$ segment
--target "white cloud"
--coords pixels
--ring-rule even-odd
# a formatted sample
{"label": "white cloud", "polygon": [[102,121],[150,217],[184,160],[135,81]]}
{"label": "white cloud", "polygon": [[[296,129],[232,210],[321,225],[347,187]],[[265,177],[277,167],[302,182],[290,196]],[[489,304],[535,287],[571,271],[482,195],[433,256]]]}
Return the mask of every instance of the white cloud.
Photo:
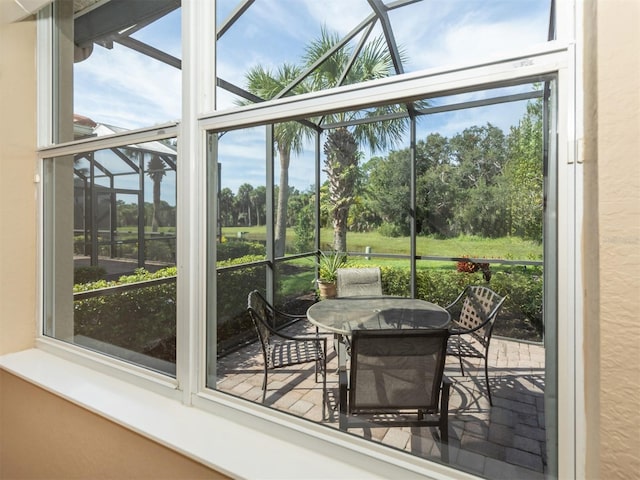
{"label": "white cloud", "polygon": [[111,51],[96,46],[90,58],[74,66],[75,81],[74,102],[75,113],[85,115],[100,123],[108,123],[125,128],[136,128],[179,119],[181,111],[181,74],[179,70],[125,48],[115,45]]}
{"label": "white cloud", "polygon": [[434,42],[430,42],[431,47],[421,51],[420,57],[416,62],[424,68],[435,67],[444,65],[474,63],[487,59],[493,58],[500,54],[513,51],[542,42],[539,27],[529,21],[523,20],[518,22],[470,23],[459,25],[449,31],[441,38]]}
{"label": "white cloud", "polygon": [[307,0],[304,4],[309,15],[313,18],[313,22],[318,26],[316,30],[318,33],[320,25],[326,25],[329,30],[345,35],[362,22],[362,21],[373,13],[371,8],[366,0],[349,0],[346,2],[343,0],[326,0],[322,1],[312,0]]}
{"label": "white cloud", "polygon": [[[487,1],[457,0],[425,0],[391,11],[390,16],[397,43],[406,49],[409,61],[406,70],[410,71],[438,66],[477,62],[507,50],[544,42],[548,15],[548,0],[537,2],[522,0]],[[219,45],[217,70],[220,77],[242,87],[248,67],[258,64],[273,68],[285,62],[299,63],[304,46],[312,39],[318,38],[321,26],[326,25],[329,31],[345,35],[372,13],[367,0],[270,0],[252,4],[246,14],[223,38]],[[78,72],[75,111],[99,121],[127,128],[145,126],[180,118],[180,71],[117,45],[111,51],[97,46],[88,60],[75,66]],[[223,178],[235,192],[240,184],[264,185],[264,135],[261,129],[243,131],[237,142],[230,131],[221,151]],[[488,114],[486,108],[433,116],[429,121],[432,129],[450,137],[470,125],[485,125],[488,120],[504,129],[518,119],[522,109],[514,104]],[[308,163],[309,152],[291,160],[290,183],[303,190],[314,182],[314,173]],[[235,107],[232,95],[218,90],[217,109]],[[468,99],[483,97],[486,92],[471,93]]]}

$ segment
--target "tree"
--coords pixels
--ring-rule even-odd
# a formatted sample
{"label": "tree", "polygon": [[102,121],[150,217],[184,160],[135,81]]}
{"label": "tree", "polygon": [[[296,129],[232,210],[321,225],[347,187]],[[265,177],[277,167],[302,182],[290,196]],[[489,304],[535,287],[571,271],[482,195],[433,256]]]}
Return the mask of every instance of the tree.
{"label": "tree", "polygon": [[418,141],[416,147],[416,212],[417,234],[433,234],[443,238],[451,235],[451,219],[456,206],[457,188],[452,180],[456,173],[451,164],[451,150],[448,138],[436,133],[428,135],[425,141]]}
{"label": "tree", "polygon": [[[275,123],[273,132],[274,140],[274,147],[280,161],[280,187],[278,191],[278,196],[276,212],[276,222],[274,234],[275,250],[276,257],[284,256],[285,249],[287,212],[289,191],[289,169],[291,158],[291,153],[301,153],[305,138],[310,137],[311,132],[300,123],[296,122]],[[296,66],[285,64],[274,72],[259,65],[251,69],[246,76],[248,90],[253,94],[267,100],[275,97],[285,90],[289,84],[301,74],[301,70]],[[293,90],[297,93],[302,93],[306,90],[303,82]]]}
{"label": "tree", "polygon": [[[248,91],[263,99],[271,99],[288,94],[297,94],[382,78],[392,74],[394,67],[392,58],[382,37],[377,38],[358,51],[347,45],[340,48],[336,48],[340,41],[338,34],[329,34],[324,28],[318,40],[312,42],[305,50],[303,69],[286,63],[274,72],[259,65],[251,69],[246,76]],[[299,122],[286,122],[274,125],[274,147],[280,160],[280,182],[276,212],[275,243],[275,256],[283,256],[285,249],[286,226],[289,190],[288,175],[291,153],[301,153],[305,139],[312,137],[312,131]],[[375,121],[375,118],[385,114],[401,111],[403,107],[396,105],[373,108],[356,112],[343,112],[328,116],[327,121],[340,121],[367,118],[372,119],[370,123],[360,123],[348,130],[358,145],[368,144],[372,153],[397,143],[403,136],[406,126],[406,119]],[[343,232],[335,238],[347,238]],[[346,244],[338,246],[346,248]],[[303,72],[308,72],[305,78]],[[341,229],[344,223],[339,223]]]}
{"label": "tree", "polygon": [[162,180],[165,175],[165,164],[159,155],[152,155],[152,156],[147,165],[147,173],[153,183],[153,200],[152,223],[152,232],[158,232],[160,224],[159,218],[159,214],[161,194],[161,184]]}
{"label": "tree", "polygon": [[237,198],[239,206],[242,211],[246,211],[246,217],[243,213],[242,216],[245,216],[245,226],[251,226],[251,197],[253,190],[253,186],[247,183],[243,183],[238,189]]}
{"label": "tree", "polygon": [[294,230],[296,235],[295,240],[295,247],[297,252],[305,252],[311,250],[313,246],[313,241],[315,237],[315,230],[313,198],[311,195],[304,195],[300,197],[304,202],[301,207],[297,212],[297,219]]}
{"label": "tree", "polygon": [[257,186],[251,193],[250,197],[254,208],[256,219],[256,225],[261,226],[261,214],[264,219],[266,217],[266,213],[265,209],[266,205],[266,187],[262,186]]}
{"label": "tree", "polygon": [[381,216],[382,224],[379,233],[388,236],[395,236],[408,235],[410,231],[410,157],[408,148],[403,150],[391,152],[386,158],[377,157],[370,160],[367,164],[369,172],[370,201],[373,209]]}
{"label": "tree", "polygon": [[496,237],[506,234],[508,224],[506,210],[507,195],[504,189],[500,188],[501,180],[508,159],[505,136],[501,129],[487,122],[485,126],[471,126],[450,139],[452,162],[456,173],[452,180],[456,196],[456,206],[452,220],[452,233]]}
{"label": "tree", "polygon": [[[356,122],[353,127],[341,127],[328,133],[324,147],[326,172],[329,176],[329,197],[332,204],[332,213],[334,233],[334,251],[347,252],[346,235],[349,209],[353,201],[360,155],[356,149],[360,146],[368,145],[372,153],[397,144],[404,136],[407,124],[406,118],[399,118],[381,121],[375,119],[387,114],[404,111],[403,107],[398,105],[387,105],[360,111],[346,112],[338,112],[327,117],[327,123],[348,122],[370,118],[371,122]],[[317,65],[310,78],[310,86],[312,90],[322,90],[348,84],[353,84],[386,77],[393,73],[393,60],[383,38],[379,37],[366,44],[351,62],[356,52],[347,45],[336,50],[327,58],[323,60],[326,55],[334,50],[341,40],[337,34],[331,34],[323,29],[319,38],[306,47],[304,59],[307,68]],[[346,195],[342,200],[337,198],[338,193]]]}
{"label": "tree", "polygon": [[324,171],[328,174],[329,192],[329,200],[333,206],[332,213],[334,236],[333,244],[336,251],[346,252],[346,234],[349,209],[354,200],[354,192],[358,171],[358,161],[359,153],[356,141],[346,128],[339,128],[329,132],[324,146],[325,160],[325,166]]}
{"label": "tree", "polygon": [[234,205],[235,201],[235,197],[231,189],[226,187],[220,191],[219,196],[219,217],[220,227],[224,226],[235,225]]}
{"label": "tree", "polygon": [[527,112],[516,127],[512,127],[508,139],[509,160],[505,169],[505,183],[509,193],[510,227],[509,233],[541,242],[542,236],[543,214],[543,135],[542,100],[538,99],[527,104]]}

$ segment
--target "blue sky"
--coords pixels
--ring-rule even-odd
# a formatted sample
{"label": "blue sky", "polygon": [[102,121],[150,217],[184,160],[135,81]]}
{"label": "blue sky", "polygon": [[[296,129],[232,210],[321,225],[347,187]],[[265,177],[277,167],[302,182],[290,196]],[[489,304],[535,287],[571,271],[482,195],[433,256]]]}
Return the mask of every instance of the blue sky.
{"label": "blue sky", "polygon": [[[406,72],[439,67],[475,63],[546,41],[550,0],[424,0],[389,12],[389,16],[398,46],[407,54]],[[300,64],[305,45],[317,38],[323,25],[331,32],[345,35],[369,15],[371,10],[366,0],[256,0],[243,17],[222,37],[217,46],[217,72],[219,77],[245,87],[244,73],[256,64],[273,69],[285,62]],[[180,71],[116,44],[111,50],[96,46],[90,58],[75,65],[74,104],[75,113],[87,116],[98,122],[126,128],[137,128],[180,119]],[[264,169],[261,164],[264,153],[264,135],[258,128],[244,134],[238,145],[231,145],[231,135],[224,139],[226,156],[221,158],[223,165],[223,184],[235,192],[240,184],[247,182],[255,186],[264,184]],[[434,131],[450,137],[468,126],[492,123],[506,130],[522,116],[524,103],[513,104],[434,115],[420,122],[419,139]],[[134,37],[180,58],[180,13],[179,9],[136,33]],[[292,159],[289,183],[302,191],[313,183],[306,153]],[[221,23],[236,6],[238,0],[218,0],[217,23]],[[235,101],[228,93],[218,91],[217,107],[221,109],[233,106]],[[485,91],[466,95],[465,100],[483,98]],[[377,27],[371,37],[381,34]]]}

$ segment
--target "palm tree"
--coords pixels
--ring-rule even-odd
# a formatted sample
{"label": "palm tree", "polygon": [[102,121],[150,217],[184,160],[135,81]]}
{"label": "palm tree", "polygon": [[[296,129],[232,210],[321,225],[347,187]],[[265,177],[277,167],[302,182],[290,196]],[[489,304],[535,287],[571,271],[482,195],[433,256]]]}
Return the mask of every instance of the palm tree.
{"label": "palm tree", "polygon": [[[284,255],[285,247],[287,211],[289,192],[289,167],[292,153],[301,153],[306,138],[310,137],[311,131],[298,122],[285,122],[274,125],[274,146],[280,161],[280,184],[278,192],[274,238],[275,242],[275,254],[277,258]],[[287,89],[289,84],[301,74],[300,68],[285,64],[277,70],[273,72],[259,65],[251,69],[246,75],[248,91],[264,99],[272,99]],[[293,90],[297,93],[302,93],[305,88],[301,83]]]}
{"label": "palm tree", "polygon": [[[323,28],[319,39],[313,42],[306,48],[302,67],[285,64],[274,72],[259,65],[251,69],[246,76],[248,91],[262,99],[268,100],[288,94],[297,94],[387,77],[393,73],[394,63],[383,38],[377,38],[357,51],[347,45],[337,48],[341,40],[337,34],[330,34]],[[284,256],[288,197],[289,193],[288,172],[292,153],[300,153],[306,139],[311,137],[313,131],[299,122],[284,122],[274,126],[274,146],[280,160],[280,185],[276,210],[275,247],[276,256]],[[406,118],[359,124],[346,131],[358,145],[368,144],[372,152],[392,146],[402,139],[406,128]],[[364,111],[338,113],[325,118],[331,122],[377,117],[383,114],[397,113],[403,109],[395,105],[378,107]],[[340,233],[333,236],[345,239],[333,247],[339,251],[346,251],[346,221],[334,221],[334,228],[340,229]],[[348,206],[339,213],[334,208],[334,215],[348,216]],[[332,159],[343,158],[332,152]],[[349,143],[344,134],[339,136]],[[333,148],[342,148],[335,144]]]}
{"label": "palm tree", "polygon": [[251,200],[254,207],[256,219],[256,223],[259,227],[261,224],[261,216],[265,210],[266,200],[266,187],[262,186],[257,186],[251,193]]}
{"label": "palm tree", "polygon": [[225,226],[234,225],[235,221],[234,210],[234,202],[235,198],[233,193],[231,189],[226,187],[220,191],[219,195],[220,227]]}
{"label": "palm tree", "polygon": [[334,235],[333,245],[335,251],[346,252],[346,233],[349,210],[354,200],[355,187],[358,175],[358,161],[359,157],[358,146],[353,136],[346,128],[342,127],[329,132],[324,146],[325,160],[325,166],[324,171],[328,174],[329,200],[332,206],[331,210],[333,223]]}
{"label": "palm tree", "polygon": [[240,205],[241,209],[246,210],[246,226],[251,226],[251,197],[253,190],[253,186],[247,183],[243,183],[238,189],[237,198]]}
{"label": "palm tree", "polygon": [[[347,222],[350,207],[353,202],[358,170],[358,162],[361,155],[357,148],[368,145],[372,154],[398,144],[403,139],[407,126],[407,117],[397,117],[381,121],[376,119],[384,115],[406,113],[406,109],[399,105],[387,105],[359,111],[335,113],[325,118],[324,124],[338,123],[343,124],[369,118],[370,122],[357,122],[351,127],[342,127],[329,131],[323,150],[326,156],[324,171],[328,174],[329,195],[334,232],[334,251],[347,252],[346,238]],[[329,33],[323,28],[320,38],[309,45],[306,50],[304,59],[307,67],[322,62],[312,73],[311,86],[312,90],[319,90],[391,76],[395,65],[383,38],[379,37],[366,44],[359,53],[345,45],[323,61],[328,52],[333,51],[340,42],[339,35]]]}
{"label": "palm tree", "polygon": [[152,225],[152,232],[158,232],[160,224],[159,217],[159,213],[161,198],[161,184],[162,180],[165,175],[165,162],[157,155],[153,155],[147,165],[147,173],[153,182],[153,202]]}

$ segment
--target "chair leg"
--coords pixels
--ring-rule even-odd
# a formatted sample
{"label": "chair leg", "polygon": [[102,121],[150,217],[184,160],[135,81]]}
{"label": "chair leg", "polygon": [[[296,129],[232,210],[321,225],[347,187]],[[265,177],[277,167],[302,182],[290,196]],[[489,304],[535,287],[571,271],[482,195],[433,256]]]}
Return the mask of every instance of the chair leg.
{"label": "chair leg", "polygon": [[451,385],[448,381],[443,384],[440,411],[440,427],[439,425],[441,441],[441,457],[443,462],[449,463],[449,448],[448,425],[448,409],[450,393],[450,387]]}
{"label": "chair leg", "polygon": [[264,403],[266,398],[267,384],[267,379],[268,371],[266,367],[265,366],[264,373],[262,387],[263,392],[262,403]]}
{"label": "chair leg", "polygon": [[462,358],[461,341],[460,336],[457,337],[458,351],[458,357],[460,365],[462,377],[463,376],[465,375],[464,370]]}
{"label": "chair leg", "polygon": [[322,418],[324,420],[326,420],[327,416],[327,397],[326,378],[326,359],[324,364],[322,373],[323,375],[323,399]]}
{"label": "chair leg", "polygon": [[449,463],[449,453],[448,430],[448,423],[445,419],[444,424],[440,429],[441,441],[441,458],[444,463]]}
{"label": "chair leg", "polygon": [[348,429],[347,395],[348,389],[347,385],[348,385],[347,375],[346,371],[342,370],[338,372],[339,390],[339,429],[343,431],[347,431]]}
{"label": "chair leg", "polygon": [[485,366],[484,364],[485,370],[485,378],[488,396],[489,402],[490,402],[490,406],[493,406],[492,399],[491,391],[489,382],[488,369],[488,348],[487,350],[484,358]]}

